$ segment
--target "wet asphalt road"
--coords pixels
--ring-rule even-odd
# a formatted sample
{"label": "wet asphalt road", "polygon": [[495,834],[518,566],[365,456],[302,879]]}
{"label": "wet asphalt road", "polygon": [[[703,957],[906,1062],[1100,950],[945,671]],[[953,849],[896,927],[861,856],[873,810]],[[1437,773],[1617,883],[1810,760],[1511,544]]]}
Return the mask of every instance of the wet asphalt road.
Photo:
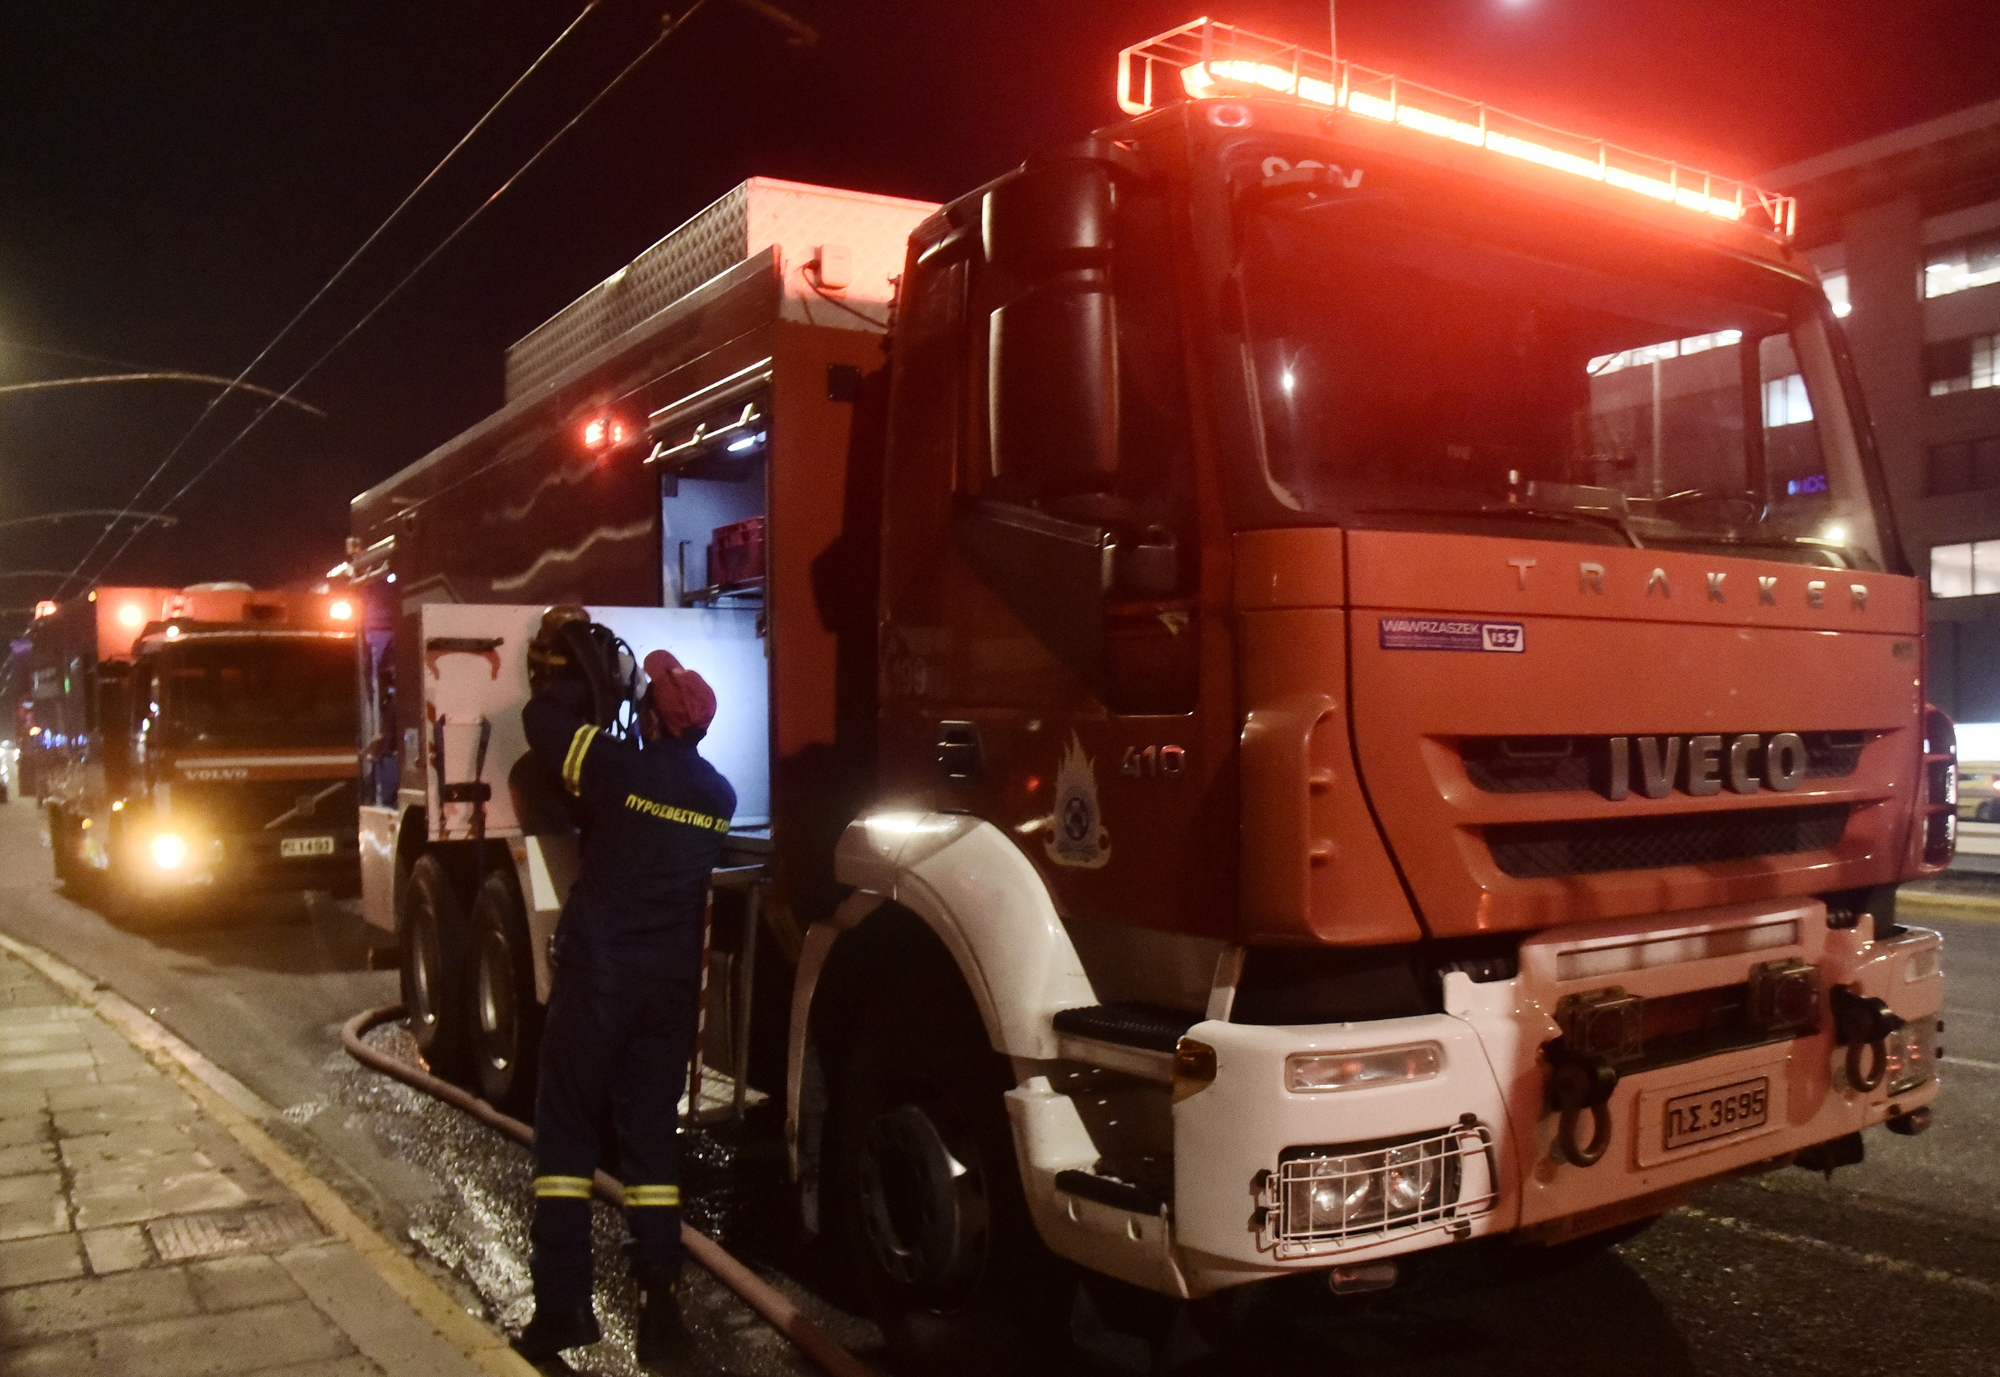
{"label": "wet asphalt road", "polygon": [[[1713,1188],[1629,1243],[1558,1269],[1539,1257],[1469,1255],[1380,1297],[1337,1302],[1313,1286],[1240,1298],[1219,1351],[1182,1341],[1173,1370],[1188,1377],[1276,1372],[1353,1377],[1496,1374],[1742,1377],[1765,1374],[1992,1376],[2000,1370],[2000,884],[1954,883],[1962,901],[1948,908],[1906,901],[1905,920],[1939,928],[1947,938],[1946,1084],[1932,1132],[1916,1140],[1871,1132],[1868,1162],[1827,1179],[1796,1169]],[[0,807],[0,929],[51,951],[132,999],[284,1112],[288,1143],[387,1235],[409,1240],[465,1302],[512,1328],[525,1317],[526,1151],[402,1085],[356,1066],[339,1047],[338,1026],[354,1012],[397,999],[394,973],[367,971],[353,907],[287,898],[197,909],[166,922],[117,924],[55,887],[33,807]],[[811,1371],[751,1313],[704,1273],[689,1302],[709,1353],[746,1377]],[[579,1355],[578,1370],[628,1374],[631,1293],[615,1254],[616,1220],[601,1212],[599,1275],[608,1342]],[[869,1357],[873,1332],[767,1266],[765,1272]],[[371,1036],[392,1049],[402,1034],[390,1027]],[[1102,1348],[1132,1352],[1130,1343],[1099,1335]]]}

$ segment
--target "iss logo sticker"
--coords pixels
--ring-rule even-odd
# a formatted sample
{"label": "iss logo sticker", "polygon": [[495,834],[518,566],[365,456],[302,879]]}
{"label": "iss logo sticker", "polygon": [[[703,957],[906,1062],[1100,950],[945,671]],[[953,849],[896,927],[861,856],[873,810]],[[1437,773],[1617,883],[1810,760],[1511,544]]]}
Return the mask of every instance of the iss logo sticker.
{"label": "iss logo sticker", "polygon": [[1429,650],[1522,653],[1525,649],[1525,629],[1524,624],[1435,618],[1385,617],[1380,620],[1380,647],[1386,650]]}
{"label": "iss logo sticker", "polygon": [[1049,835],[1044,847],[1050,860],[1059,865],[1089,869],[1102,868],[1110,858],[1109,832],[1102,824],[1092,760],[1084,754],[1078,736],[1073,732],[1056,777],[1054,809],[1048,824]]}

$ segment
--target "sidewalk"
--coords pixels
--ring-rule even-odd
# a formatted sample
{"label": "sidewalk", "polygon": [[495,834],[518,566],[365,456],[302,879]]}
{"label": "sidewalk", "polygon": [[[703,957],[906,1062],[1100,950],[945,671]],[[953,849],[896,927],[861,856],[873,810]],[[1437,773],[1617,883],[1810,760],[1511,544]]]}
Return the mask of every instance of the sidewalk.
{"label": "sidewalk", "polygon": [[307,1176],[225,1093],[233,1083],[190,1075],[163,1049],[178,1041],[115,996],[67,988],[11,952],[0,949],[0,1374],[92,1374],[107,1377],[460,1377],[531,1372],[491,1329],[469,1317],[405,1257],[363,1224],[327,1186]]}

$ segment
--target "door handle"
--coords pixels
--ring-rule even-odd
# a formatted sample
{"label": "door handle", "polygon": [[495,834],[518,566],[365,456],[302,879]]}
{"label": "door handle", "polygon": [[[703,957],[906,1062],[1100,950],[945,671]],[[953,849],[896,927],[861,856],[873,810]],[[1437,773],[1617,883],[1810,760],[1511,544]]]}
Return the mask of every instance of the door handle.
{"label": "door handle", "polygon": [[947,778],[955,780],[977,780],[983,772],[983,753],[976,723],[962,721],[941,721],[938,725],[936,742],[938,765]]}

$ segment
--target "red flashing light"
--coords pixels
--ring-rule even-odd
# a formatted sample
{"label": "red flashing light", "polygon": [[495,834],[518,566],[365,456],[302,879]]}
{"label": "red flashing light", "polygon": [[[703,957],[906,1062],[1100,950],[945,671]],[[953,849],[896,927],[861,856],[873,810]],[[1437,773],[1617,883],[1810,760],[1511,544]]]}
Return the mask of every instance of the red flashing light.
{"label": "red flashing light", "polygon": [[333,601],[328,610],[328,614],[331,620],[343,622],[351,620],[354,614],[353,604],[344,599]]}
{"label": "red flashing light", "polygon": [[606,413],[590,418],[582,427],[581,436],[584,447],[592,452],[603,453],[623,447],[634,438],[631,429],[621,417]]}

